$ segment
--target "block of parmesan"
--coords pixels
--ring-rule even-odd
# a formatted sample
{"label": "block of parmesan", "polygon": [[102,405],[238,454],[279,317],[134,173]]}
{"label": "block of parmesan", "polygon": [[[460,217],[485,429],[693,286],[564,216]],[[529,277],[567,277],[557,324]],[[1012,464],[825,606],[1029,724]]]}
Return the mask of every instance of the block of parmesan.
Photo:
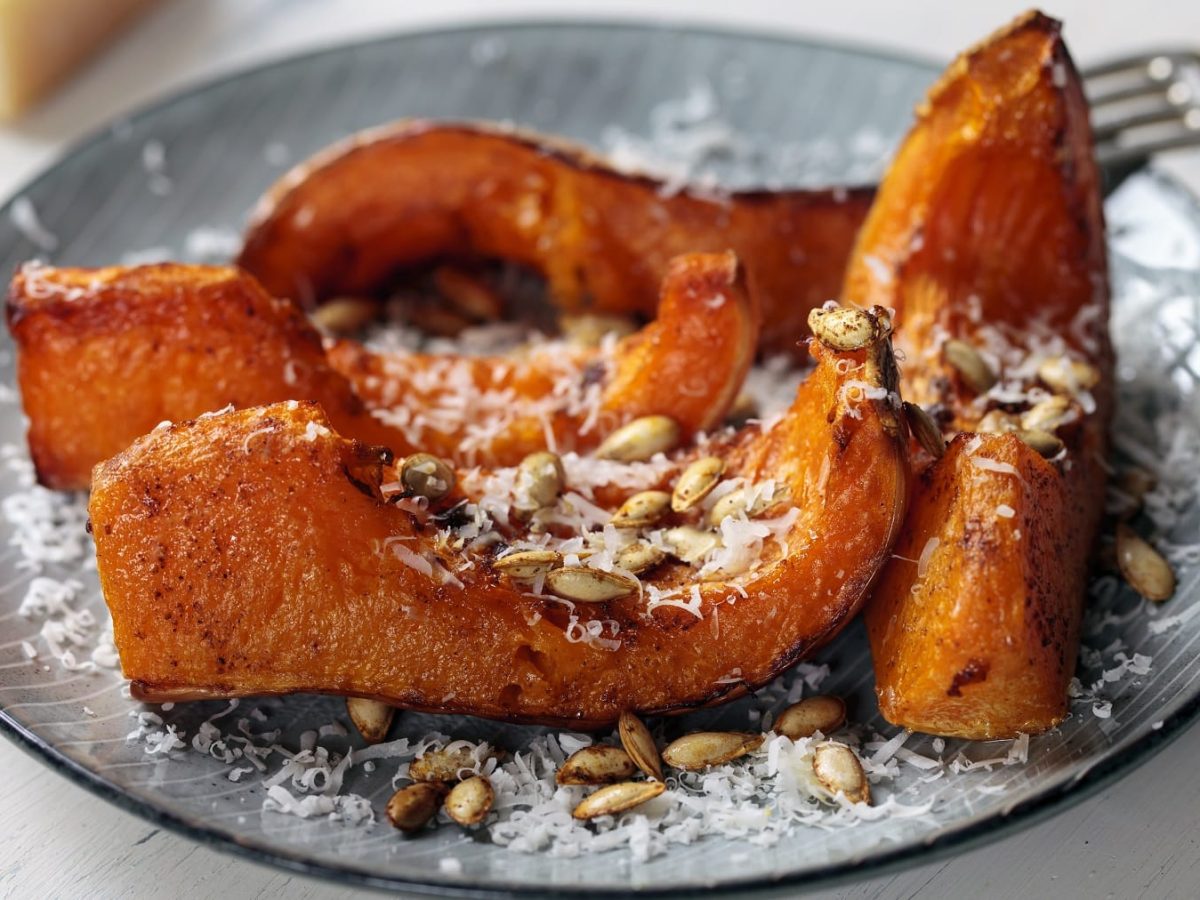
{"label": "block of parmesan", "polygon": [[59,84],[95,52],[107,43],[128,23],[158,0],[3,0],[0,4],[0,118],[9,119],[26,110]]}

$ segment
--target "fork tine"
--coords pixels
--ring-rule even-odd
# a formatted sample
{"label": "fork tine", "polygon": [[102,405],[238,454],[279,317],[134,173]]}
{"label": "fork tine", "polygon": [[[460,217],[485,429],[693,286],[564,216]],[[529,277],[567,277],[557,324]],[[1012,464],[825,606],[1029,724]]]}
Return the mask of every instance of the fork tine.
{"label": "fork tine", "polygon": [[1162,104],[1156,107],[1144,110],[1137,113],[1118,116],[1107,122],[1101,121],[1093,125],[1093,138],[1098,142],[1109,139],[1125,131],[1150,125],[1173,122],[1180,119],[1180,109],[1168,104]]}

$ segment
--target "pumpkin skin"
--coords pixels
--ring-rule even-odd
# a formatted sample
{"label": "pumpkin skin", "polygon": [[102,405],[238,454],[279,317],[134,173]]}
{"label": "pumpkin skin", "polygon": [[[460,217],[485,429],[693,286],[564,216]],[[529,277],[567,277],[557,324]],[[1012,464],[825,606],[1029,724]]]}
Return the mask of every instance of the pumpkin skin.
{"label": "pumpkin skin", "polygon": [[[788,553],[778,551],[743,582],[744,595],[724,581],[701,584],[701,618],[671,606],[649,611],[638,597],[576,606],[579,619],[613,621],[620,646],[607,649],[572,638],[570,614],[561,602],[530,596],[492,569],[485,556],[456,573],[462,587],[438,582],[385,551],[388,537],[454,566],[452,551],[438,550],[432,528],[375,495],[381,479],[391,477],[376,451],[328,431],[328,421],[315,404],[292,403],[226,413],[160,428],[96,468],[90,506],[99,572],[123,666],[138,698],[163,701],[306,691],[370,697],[406,708],[584,728],[611,725],[625,709],[664,714],[724,701],[766,682],[832,637],[853,616],[888,554],[904,513],[907,471],[904,428],[895,415],[895,393],[873,400],[862,387],[895,388],[890,346],[886,338],[866,351],[838,354],[816,345],[817,367],[799,390],[795,404],[769,433],[752,426],[702,450],[724,456],[730,473],[756,480],[770,476],[786,483],[800,514],[788,533]],[[642,581],[665,589],[690,585],[689,568],[668,563]]]}
{"label": "pumpkin skin", "polygon": [[852,244],[870,203],[872,189],[733,193],[719,198],[686,191],[670,192],[660,181],[615,171],[581,148],[556,139],[475,124],[441,124],[412,119],[362,132],[328,148],[283,176],[258,202],[237,263],[260,279],[270,292],[312,305],[338,295],[370,296],[386,288],[404,270],[443,260],[499,259],[529,267],[546,279],[549,299],[565,310],[653,317],[660,283],[671,258],[682,253],[733,250],[746,268],[749,286],[768,324],[763,347],[771,352],[795,352],[795,341],[807,336],[806,313],[838,293]]}
{"label": "pumpkin skin", "polygon": [[[182,420],[231,405],[242,408],[290,399],[317,400],[340,433],[405,454],[421,448],[460,461],[505,466],[546,445],[547,419],[561,449],[591,450],[611,430],[638,416],[654,413],[672,414],[686,435],[720,424],[752,363],[759,319],[733,254],[692,254],[670,262],[662,289],[661,317],[618,343],[611,353],[556,344],[536,359],[377,353],[343,340],[325,353],[320,336],[294,304],[269,296],[252,277],[234,268],[175,264],[97,269],[21,268],[9,288],[8,325],[18,348],[18,378],[29,425],[28,441],[40,482],[57,489],[86,489],[94,465],[124,449],[163,420]],[[417,411],[426,398],[415,390],[437,366],[442,382],[469,379],[480,387],[509,392],[504,407],[514,412],[491,440],[466,455],[464,435],[480,422],[456,419],[452,426],[415,443],[407,429],[391,426],[372,413],[389,397],[415,396]],[[588,378],[596,384],[597,400],[583,410],[541,402],[556,384]],[[536,405],[542,416],[521,412]]]}
{"label": "pumpkin skin", "polygon": [[[1053,20],[1031,13],[956,60],[931,92],[884,181],[851,261],[844,296],[850,303],[887,305],[897,310],[897,347],[903,352],[902,385],[905,397],[935,412],[948,432],[964,431],[937,462],[916,449],[908,521],[866,612],[881,711],[895,725],[941,735],[987,740],[1043,731],[1060,722],[1067,712],[1067,688],[1075,667],[1089,558],[1103,514],[1106,439],[1113,398],[1113,359],[1107,331],[1109,294],[1100,186],[1081,83]],[[1077,421],[1057,431],[1066,448],[1065,460],[1048,462],[1010,433],[972,436],[991,401],[982,404],[938,352],[946,336],[998,351],[1006,375],[1028,386],[1038,381],[1014,373],[1021,360],[1047,347],[1093,365],[1100,374]]]}

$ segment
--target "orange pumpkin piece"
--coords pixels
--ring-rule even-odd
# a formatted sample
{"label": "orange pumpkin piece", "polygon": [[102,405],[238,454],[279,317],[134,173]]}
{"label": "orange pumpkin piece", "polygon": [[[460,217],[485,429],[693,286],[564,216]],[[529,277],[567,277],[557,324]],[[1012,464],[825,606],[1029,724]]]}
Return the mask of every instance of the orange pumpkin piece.
{"label": "orange pumpkin piece", "polygon": [[659,287],[672,257],[686,252],[734,250],[746,268],[749,286],[770,328],[763,338],[766,350],[794,352],[795,342],[806,335],[806,312],[838,294],[848,254],[871,199],[871,189],[734,193],[719,197],[669,189],[651,178],[617,172],[581,148],[556,139],[476,124],[441,124],[412,119],[363,132],[330,147],[283,176],[259,201],[237,263],[260,279],[271,292],[313,304],[341,295],[366,296],[385,289],[405,270],[444,260],[498,259],[526,266],[546,278],[549,298],[564,310],[654,316]]}
{"label": "orange pumpkin piece", "polygon": [[[752,361],[759,322],[734,257],[729,253],[688,255],[672,262],[663,285],[662,317],[607,351],[569,347],[557,341],[524,358],[380,354],[345,341],[325,353],[319,335],[292,303],[270,297],[253,278],[233,268],[171,264],[91,270],[26,266],[15,275],[8,295],[8,324],[18,348],[18,379],[30,425],[27,439],[41,483],[60,489],[86,488],[94,465],[120,451],[162,421],[185,419],[232,404],[239,408],[290,399],[311,399],[322,404],[337,430],[368,443],[383,444],[401,454],[422,448],[462,461],[513,464],[554,437],[560,449],[590,450],[610,429],[650,412],[672,415],[686,434],[711,428],[722,420]],[[476,402],[476,415],[467,415],[453,403]],[[478,410],[481,398],[495,398],[487,416]]]}
{"label": "orange pumpkin piece", "polygon": [[510,465],[551,443],[557,451],[585,451],[595,448],[607,433],[632,419],[648,415],[668,415],[680,425],[683,439],[721,425],[753,361],[760,326],[733,253],[687,254],[671,260],[664,275],[656,319],[640,331],[617,342],[609,351],[550,341],[509,357],[482,357],[373,351],[354,341],[339,341],[329,348],[330,364],[347,377],[377,417],[402,429],[410,444],[459,462]]}
{"label": "orange pumpkin piece", "polygon": [[119,452],[164,420],[187,419],[231,404],[242,407],[298,397],[320,401],[336,428],[373,442],[387,441],[390,431],[371,418],[344,378],[328,366],[319,336],[293,303],[272,298],[252,279],[232,268],[170,264],[96,269],[53,268],[32,264],[20,268],[9,285],[6,322],[17,346],[17,377],[28,422],[29,449],[41,484],[57,489],[86,489],[94,464]]}
{"label": "orange pumpkin piece", "polygon": [[[850,302],[895,308],[904,396],[930,410],[949,434],[962,431],[939,460],[916,450],[908,521],[866,612],[881,711],[894,725],[937,734],[986,740],[1042,731],[1062,721],[1076,659],[1089,555],[1102,517],[1106,436],[1112,402],[1112,354],[1107,333],[1109,299],[1100,188],[1081,83],[1053,20],[1030,13],[956,60],[930,93],[883,183],[853,256],[843,296]],[[1030,436],[1053,456],[1047,460],[1009,429],[1035,425],[1044,433]],[[1069,359],[1077,379],[1054,374]]]}
{"label": "orange pumpkin piece", "polygon": [[[897,533],[906,500],[905,430],[897,418],[891,346],[885,337],[863,351],[837,353],[815,344],[816,367],[781,420],[768,432],[756,426],[673,459],[670,473],[646,464],[603,463],[624,473],[622,490],[601,501],[611,509],[635,488],[628,480],[646,476],[645,486],[663,486],[697,454],[722,454],[728,475],[758,485],[774,479],[776,500],[763,519],[787,544],[765,537],[757,565],[731,571],[699,582],[697,566],[668,561],[643,574],[634,593],[597,602],[550,600],[528,582],[513,581],[495,566],[497,548],[464,547],[456,529],[484,506],[478,485],[509,479],[512,470],[458,476],[465,492],[428,511],[406,501],[399,508],[380,499],[393,475],[375,450],[336,435],[316,404],[290,403],[226,413],[156,430],[96,469],[90,506],[99,572],[125,674],[139,698],[157,701],[314,691],[375,698],[407,708],[579,727],[610,725],[624,709],[663,714],[724,701],[764,683],[834,636],[857,610]],[[582,485],[570,484],[552,512],[560,540],[570,516],[588,516],[588,504],[572,496]],[[503,544],[514,544],[526,534],[497,524]],[[731,541],[744,520],[730,518],[721,531]],[[591,539],[609,540],[596,522]]]}

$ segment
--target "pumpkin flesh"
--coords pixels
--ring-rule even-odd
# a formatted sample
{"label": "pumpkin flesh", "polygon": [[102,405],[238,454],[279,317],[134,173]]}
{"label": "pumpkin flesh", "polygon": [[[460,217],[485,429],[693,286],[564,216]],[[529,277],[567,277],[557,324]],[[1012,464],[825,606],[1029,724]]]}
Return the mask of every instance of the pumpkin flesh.
{"label": "pumpkin flesh", "polygon": [[[335,434],[315,404],[291,403],[227,413],[160,428],[96,469],[90,506],[99,572],[125,674],[141,699],[157,701],[311,691],[377,698],[400,707],[578,727],[601,727],[627,709],[647,713],[675,712],[728,699],[769,680],[835,635],[857,610],[894,540],[907,497],[903,427],[895,417],[894,372],[887,340],[865,351],[838,354],[816,345],[817,367],[800,389],[792,408],[767,432],[754,425],[676,459],[677,472],[697,453],[721,453],[730,475],[785,484],[797,511],[786,533],[786,553],[770,543],[760,567],[731,582],[696,583],[690,567],[671,562],[642,577],[643,596],[569,607],[501,577],[481,552],[469,568],[453,543],[439,542],[435,521],[379,499],[380,484],[390,478],[376,452]],[[645,600],[652,586],[687,600],[695,583],[700,594],[698,615],[668,605],[649,610]],[[413,566],[413,554],[439,565],[428,575]],[[612,508],[623,496],[611,491],[600,501]],[[455,581],[436,575],[444,567]]]}
{"label": "pumpkin flesh", "polygon": [[[849,303],[886,305],[897,310],[897,347],[903,352],[902,384],[905,397],[930,409],[947,433],[964,432],[938,461],[915,451],[908,522],[866,612],[881,711],[895,725],[942,735],[988,740],[1047,730],[1063,719],[1076,658],[1089,558],[1103,513],[1106,437],[1112,402],[1113,357],[1108,337],[1108,280],[1098,174],[1080,80],[1060,38],[1058,22],[1031,13],[956,60],[930,94],[883,183],[852,258],[843,295]],[[1100,380],[1072,397],[1072,421],[1057,430],[1066,454],[1049,462],[1011,433],[980,433],[996,411],[1017,415],[1054,391],[1037,376],[1038,364],[1056,356],[1092,365]],[[950,337],[971,344],[998,370],[1000,386],[981,397],[948,362],[943,345]]]}

